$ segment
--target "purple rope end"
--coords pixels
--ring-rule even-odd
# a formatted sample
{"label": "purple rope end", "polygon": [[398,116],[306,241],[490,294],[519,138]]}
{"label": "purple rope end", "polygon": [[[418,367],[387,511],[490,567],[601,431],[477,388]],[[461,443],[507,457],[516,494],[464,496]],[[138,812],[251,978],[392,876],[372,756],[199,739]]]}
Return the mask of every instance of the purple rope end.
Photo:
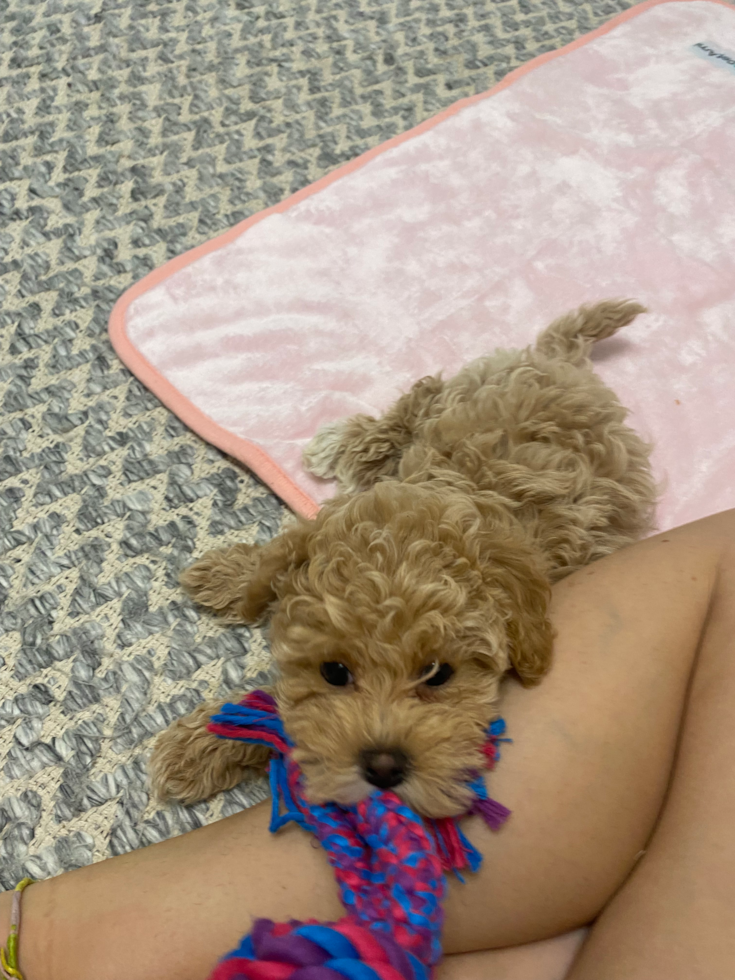
{"label": "purple rope end", "polygon": [[510,815],[512,811],[500,803],[492,799],[489,798],[485,799],[477,799],[469,812],[480,815],[489,827],[495,832],[503,825]]}

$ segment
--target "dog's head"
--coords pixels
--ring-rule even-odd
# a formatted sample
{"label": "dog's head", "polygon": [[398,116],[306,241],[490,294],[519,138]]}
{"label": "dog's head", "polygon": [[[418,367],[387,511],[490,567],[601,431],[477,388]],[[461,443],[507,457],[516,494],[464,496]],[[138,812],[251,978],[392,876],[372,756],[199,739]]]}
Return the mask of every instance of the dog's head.
{"label": "dog's head", "polygon": [[307,794],[315,801],[356,802],[378,787],[391,788],[414,809],[430,817],[461,813],[470,799],[465,783],[471,771],[481,768],[484,731],[493,716],[501,677],[512,666],[525,684],[539,680],[550,662],[552,631],[546,615],[549,587],[534,551],[502,506],[447,489],[386,482],[358,495],[329,502],[312,522],[301,522],[252,554],[253,565],[242,585],[240,612],[250,620],[270,613],[272,651],[280,669],[278,701],[286,729],[296,744],[295,757],[304,771]]}

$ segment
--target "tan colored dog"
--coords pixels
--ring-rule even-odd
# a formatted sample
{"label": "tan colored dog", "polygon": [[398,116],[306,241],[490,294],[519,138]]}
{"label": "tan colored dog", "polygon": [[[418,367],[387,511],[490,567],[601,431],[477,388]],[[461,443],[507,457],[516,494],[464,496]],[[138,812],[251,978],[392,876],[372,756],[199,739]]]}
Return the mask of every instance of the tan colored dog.
{"label": "tan colored dog", "polygon": [[[510,668],[527,684],[536,683],[550,666],[553,636],[547,613],[550,582],[631,542],[651,529],[655,495],[646,446],[625,423],[626,410],[593,372],[588,357],[592,344],[630,322],[644,308],[632,302],[610,301],[559,318],[527,350],[497,353],[472,363],[448,382],[436,377],[421,380],[379,419],[358,416],[322,429],[307,449],[304,462],[317,475],[337,478],[344,494],[326,503],[314,521],[301,520],[263,547],[242,544],[206,555],[183,574],[181,581],[195,600],[231,621],[252,623],[270,616],[272,652],[280,672],[275,694],[311,799],[352,804],[378,788],[393,788],[412,808],[428,816],[452,815],[466,808],[468,772],[480,766],[484,729],[497,713],[500,680]],[[219,705],[209,702],[159,736],[150,766],[159,796],[190,802],[239,783],[247,766],[264,766],[268,751],[207,734],[205,724]]]}

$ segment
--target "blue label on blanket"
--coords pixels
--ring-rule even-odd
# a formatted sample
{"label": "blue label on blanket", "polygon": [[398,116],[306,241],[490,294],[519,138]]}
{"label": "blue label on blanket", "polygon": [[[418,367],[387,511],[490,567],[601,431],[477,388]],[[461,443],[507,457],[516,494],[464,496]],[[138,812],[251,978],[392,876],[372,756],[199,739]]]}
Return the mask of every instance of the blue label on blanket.
{"label": "blue label on blanket", "polygon": [[698,56],[734,74],[735,74],[735,52],[729,51],[711,42],[708,41],[695,43],[690,49]]}

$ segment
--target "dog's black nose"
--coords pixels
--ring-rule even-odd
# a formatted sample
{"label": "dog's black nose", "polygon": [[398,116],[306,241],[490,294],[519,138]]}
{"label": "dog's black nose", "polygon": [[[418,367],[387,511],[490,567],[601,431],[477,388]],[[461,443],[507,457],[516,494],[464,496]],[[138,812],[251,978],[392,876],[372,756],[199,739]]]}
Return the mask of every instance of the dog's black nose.
{"label": "dog's black nose", "polygon": [[408,767],[408,759],[405,753],[398,749],[376,749],[363,751],[361,758],[362,770],[365,779],[371,784],[381,789],[388,789],[396,786],[404,781]]}

